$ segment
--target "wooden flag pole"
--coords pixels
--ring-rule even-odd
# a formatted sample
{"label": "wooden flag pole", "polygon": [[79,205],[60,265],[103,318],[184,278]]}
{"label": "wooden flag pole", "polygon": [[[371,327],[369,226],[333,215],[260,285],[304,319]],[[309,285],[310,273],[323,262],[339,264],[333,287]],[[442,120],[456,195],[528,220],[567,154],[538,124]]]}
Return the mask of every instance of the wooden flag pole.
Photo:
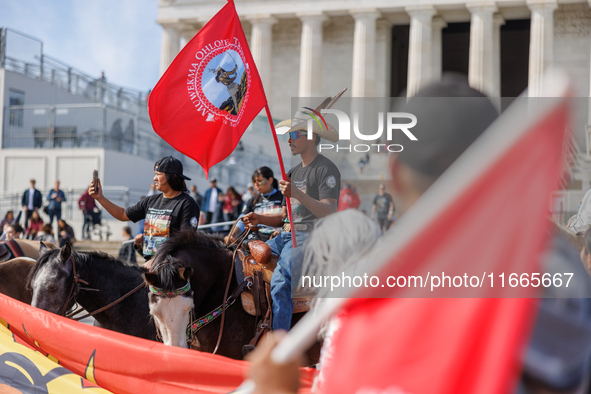
{"label": "wooden flag pole", "polygon": [[[274,125],[273,126],[272,117],[268,105],[269,104],[265,104],[266,113],[272,133],[276,149],[280,167],[282,178],[283,180],[287,180],[287,177],[285,171],[280,148]],[[292,242],[293,249],[297,247],[295,231],[295,227],[292,218],[292,212],[291,207],[290,198],[286,198],[287,209],[290,226],[291,230]]]}

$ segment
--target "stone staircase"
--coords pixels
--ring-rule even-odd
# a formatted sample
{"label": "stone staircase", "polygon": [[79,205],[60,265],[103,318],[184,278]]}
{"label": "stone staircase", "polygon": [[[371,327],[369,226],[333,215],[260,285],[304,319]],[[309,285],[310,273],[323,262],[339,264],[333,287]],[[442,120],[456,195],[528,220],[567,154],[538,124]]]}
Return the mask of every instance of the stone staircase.
{"label": "stone staircase", "polygon": [[[74,250],[79,251],[99,251],[104,252],[114,257],[118,257],[118,252],[122,245],[122,241],[103,241],[85,240],[81,240],[74,243]],[[140,255],[136,253],[136,258],[139,264],[143,264],[144,260]]]}

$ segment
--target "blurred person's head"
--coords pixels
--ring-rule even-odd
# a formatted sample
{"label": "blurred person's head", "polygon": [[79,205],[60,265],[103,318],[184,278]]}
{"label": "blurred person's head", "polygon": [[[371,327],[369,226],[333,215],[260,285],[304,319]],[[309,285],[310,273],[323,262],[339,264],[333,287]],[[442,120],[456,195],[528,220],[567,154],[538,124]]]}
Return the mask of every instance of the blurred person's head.
{"label": "blurred person's head", "polygon": [[418,121],[411,131],[418,140],[405,145],[402,151],[391,157],[390,166],[393,190],[401,198],[404,210],[411,206],[435,181],[483,132],[496,118],[498,114],[491,101],[483,94],[469,86],[465,78],[455,74],[447,74],[440,81],[426,86],[408,101],[403,110],[416,116]]}
{"label": "blurred person's head", "polygon": [[231,186],[227,189],[227,193],[226,194],[230,197],[234,198],[238,198],[240,196],[238,192],[237,192],[233,186]]}
{"label": "blurred person's head", "polygon": [[20,238],[20,237],[23,232],[23,231],[22,227],[18,224],[19,223],[9,224],[6,230],[6,239],[9,240],[16,239]]}
{"label": "blurred person's head", "polygon": [[57,190],[55,191],[59,190],[60,185],[60,181],[58,180],[56,180],[54,184],[54,190]]}
{"label": "blurred person's head", "polygon": [[12,221],[14,218],[14,214],[12,210],[10,210],[6,213],[5,218],[5,220]]}
{"label": "blurred person's head", "polygon": [[210,183],[210,187],[213,188],[215,188],[217,185],[217,181],[214,177],[213,179],[211,179],[209,183]]}
{"label": "blurred person's head", "polygon": [[197,193],[197,189],[196,185],[191,185],[190,190],[191,192],[196,193]]}
{"label": "blurred person's head", "polygon": [[58,222],[58,227],[59,229],[63,229],[66,228],[67,224],[64,219],[59,219]]}
{"label": "blurred person's head", "polygon": [[252,176],[252,180],[254,187],[259,193],[264,194],[268,193],[274,189],[278,189],[278,181],[274,177],[274,173],[269,167],[263,166],[254,171]]}
{"label": "blurred person's head", "polygon": [[36,179],[31,179],[30,182],[30,186],[31,188],[35,188],[36,181],[34,180]]}
{"label": "blurred person's head", "polygon": [[131,237],[132,231],[131,233],[131,228],[127,226],[126,226],[122,228],[122,236],[126,239],[130,239]]}
{"label": "blurred person's head", "polygon": [[38,221],[41,220],[40,216],[38,211],[33,211],[31,215],[31,219],[34,221]]}
{"label": "blurred person's head", "polygon": [[51,224],[50,223],[46,223],[41,227],[41,231],[45,233],[46,234],[52,234],[53,236],[53,229]]}

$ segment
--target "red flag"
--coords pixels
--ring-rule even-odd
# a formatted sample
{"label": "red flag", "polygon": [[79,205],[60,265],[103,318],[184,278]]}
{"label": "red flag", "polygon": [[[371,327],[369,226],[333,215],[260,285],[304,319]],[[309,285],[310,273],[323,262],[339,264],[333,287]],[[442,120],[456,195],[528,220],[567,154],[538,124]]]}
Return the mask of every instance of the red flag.
{"label": "red flag", "polygon": [[[562,173],[561,147],[568,119],[566,100],[556,99],[535,122],[519,120],[526,117],[526,112],[513,111],[512,115],[502,117],[438,181],[400,220],[398,226],[409,235],[394,231],[386,234],[381,246],[386,263],[378,275],[382,280],[390,275],[401,277],[426,273],[433,275],[452,274],[477,264],[486,281],[482,288],[470,289],[472,297],[493,297],[503,295],[500,274],[505,273],[505,291],[510,273],[539,273],[539,255],[547,236],[547,216],[549,199]],[[332,360],[325,368],[323,393],[404,393],[487,394],[511,392],[519,371],[519,358],[529,332],[535,310],[535,300],[523,298],[433,298],[365,299],[349,299],[340,318],[340,330],[335,334]],[[372,287],[356,292],[355,297],[382,297],[402,295],[405,289]],[[515,294],[527,296],[533,288],[519,289]],[[438,205],[433,210],[420,217],[431,205]],[[491,287],[489,273],[496,280]]]}
{"label": "red flag", "polygon": [[[133,337],[74,321],[30,306],[0,294],[0,393],[4,385],[19,387],[22,392],[32,392],[43,387],[50,393],[67,393],[80,391],[101,393],[105,390],[88,390],[89,387],[98,387],[117,393],[227,393],[235,389],[243,380],[247,367],[246,362],[192,350],[167,346],[161,343]],[[305,393],[309,391],[315,370],[304,368],[301,375],[301,381]],[[7,332],[1,325],[8,326],[11,332]],[[33,353],[29,348],[37,350]]]}
{"label": "red flag", "polygon": [[263,87],[232,0],[227,3],[180,52],[153,89],[149,97],[148,106],[153,129],[174,148],[197,161],[204,169],[207,177],[208,169],[223,160],[234,150],[247,127],[267,103]]}

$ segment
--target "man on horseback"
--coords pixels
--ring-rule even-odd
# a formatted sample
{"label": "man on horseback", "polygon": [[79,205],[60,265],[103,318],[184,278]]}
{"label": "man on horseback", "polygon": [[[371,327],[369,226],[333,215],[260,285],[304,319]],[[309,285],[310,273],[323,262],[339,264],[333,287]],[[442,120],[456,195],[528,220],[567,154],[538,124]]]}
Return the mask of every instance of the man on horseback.
{"label": "man on horseback", "polygon": [[146,261],[150,260],[162,243],[168,239],[170,234],[186,228],[198,228],[199,207],[187,192],[185,180],[191,180],[183,174],[183,167],[181,162],[172,156],[168,156],[156,162],[154,169],[155,173],[154,180],[157,189],[160,193],[145,198],[135,205],[125,209],[116,205],[103,196],[100,178],[96,189],[93,181],[88,191],[90,196],[97,200],[113,217],[121,221],[131,221],[136,222],[145,218],[143,233],[135,237],[135,245],[139,247],[143,244],[143,254]]}
{"label": "man on horseback", "polygon": [[[286,180],[279,181],[279,187],[284,196],[291,199],[293,224],[286,222],[287,216],[286,200],[284,200],[281,213],[273,215],[261,215],[251,212],[243,218],[245,225],[255,226],[261,224],[273,227],[283,227],[282,232],[276,237],[267,242],[275,255],[280,255],[271,282],[271,288],[273,320],[273,329],[289,330],[293,311],[292,294],[299,281],[303,259],[302,244],[318,219],[336,212],[340,189],[340,173],[335,164],[316,150],[323,137],[335,143],[338,139],[338,132],[333,128],[322,128],[315,124],[313,128],[314,139],[307,139],[308,128],[307,121],[297,123],[291,119],[277,124],[278,134],[289,132],[289,143],[293,156],[300,155],[302,162],[289,171]],[[298,247],[292,250],[291,224],[295,226],[295,231]]]}

